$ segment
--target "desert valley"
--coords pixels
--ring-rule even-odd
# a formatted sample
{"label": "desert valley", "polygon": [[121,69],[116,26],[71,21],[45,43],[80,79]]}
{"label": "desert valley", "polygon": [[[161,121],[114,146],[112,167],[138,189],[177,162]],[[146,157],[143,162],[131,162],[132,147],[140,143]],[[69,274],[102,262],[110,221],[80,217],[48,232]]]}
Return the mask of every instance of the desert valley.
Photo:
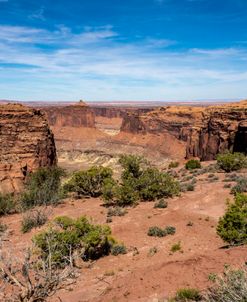
{"label": "desert valley", "polygon": [[[247,261],[247,246],[222,240],[218,226],[220,217],[224,216],[228,202],[233,203],[238,193],[247,192],[246,169],[244,165],[236,168],[228,163],[231,159],[227,158],[227,169],[224,160],[217,158],[218,154],[242,154],[244,161],[247,145],[247,101],[202,106],[196,105],[142,106],[91,105],[81,102],[62,105],[23,104],[2,102],[0,106],[0,141],[1,147],[0,180],[1,199],[0,204],[1,224],[1,256],[4,262],[3,271],[7,279],[2,284],[2,301],[12,301],[10,297],[17,297],[15,301],[60,301],[68,302],[91,301],[174,301],[200,301],[196,294],[191,299],[175,297],[180,289],[195,289],[202,295],[214,285],[214,280],[228,267],[235,269],[243,268]],[[28,298],[27,276],[18,270],[18,263],[24,263],[25,251],[31,248],[37,261],[44,259],[40,253],[43,245],[37,245],[36,236],[52,227],[54,220],[65,216],[76,220],[85,215],[93,224],[109,226],[113,236],[118,243],[113,244],[113,252],[100,252],[102,242],[94,243],[97,254],[86,254],[84,245],[71,245],[73,261],[73,276],[49,289],[41,282],[39,296],[36,288]],[[38,175],[39,168],[50,168],[55,166],[64,170],[61,176],[61,186],[67,190],[56,200],[50,197],[59,185],[43,173]],[[41,210],[39,223],[32,226],[32,221]],[[99,183],[105,172],[108,186]],[[38,188],[31,187],[39,178],[43,180]],[[18,300],[18,295],[25,295],[25,300]],[[130,188],[140,194],[134,197]],[[42,286],[47,290],[47,297],[41,290]],[[34,273],[28,272],[28,278],[32,278]],[[136,170],[140,176],[133,176]],[[86,187],[91,182],[92,189]],[[37,176],[30,180],[30,175]],[[234,162],[241,160],[235,157]],[[113,185],[116,181],[117,190]]]}

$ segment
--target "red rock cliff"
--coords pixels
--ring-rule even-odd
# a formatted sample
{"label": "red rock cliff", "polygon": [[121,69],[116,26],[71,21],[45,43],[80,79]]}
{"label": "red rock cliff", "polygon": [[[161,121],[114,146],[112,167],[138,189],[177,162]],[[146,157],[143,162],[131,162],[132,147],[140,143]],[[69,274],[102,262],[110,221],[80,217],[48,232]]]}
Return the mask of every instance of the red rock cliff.
{"label": "red rock cliff", "polygon": [[214,159],[218,153],[226,150],[230,150],[243,152],[247,152],[247,101],[220,106],[200,107],[176,106],[163,107],[145,114],[128,114],[124,119],[121,128],[121,132],[140,133],[144,134],[151,133],[160,135],[169,133],[174,136],[174,139],[180,140],[186,142],[186,158],[194,157],[198,157],[202,160],[210,160]]}
{"label": "red rock cliff", "polygon": [[55,165],[57,161],[55,144],[53,135],[50,129],[43,113],[39,110],[29,108],[19,104],[9,104],[7,105],[0,105],[0,192],[11,192],[20,190],[28,172],[33,171],[40,167]]}
{"label": "red rock cliff", "polygon": [[60,127],[80,127],[95,128],[95,116],[93,111],[83,102],[76,103],[78,104],[67,106],[45,107],[41,109],[46,112],[48,121],[51,126]]}

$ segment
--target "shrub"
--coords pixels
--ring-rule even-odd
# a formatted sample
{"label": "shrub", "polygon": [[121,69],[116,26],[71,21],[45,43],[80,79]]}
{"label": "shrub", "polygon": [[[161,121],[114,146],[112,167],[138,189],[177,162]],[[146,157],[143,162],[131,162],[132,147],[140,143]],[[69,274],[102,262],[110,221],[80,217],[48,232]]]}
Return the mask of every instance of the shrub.
{"label": "shrub", "polygon": [[166,234],[170,235],[174,235],[176,232],[176,228],[172,226],[168,226],[165,228]]}
{"label": "shrub", "polygon": [[219,154],[217,157],[217,163],[220,168],[227,172],[229,172],[239,170],[242,168],[246,167],[247,162],[246,157],[244,154],[240,153],[235,153],[225,152],[227,153]]}
{"label": "shrub", "polygon": [[143,157],[134,155],[122,155],[120,158],[119,162],[124,170],[122,174],[122,179],[135,178],[139,178],[142,173],[142,167],[147,164],[147,162]]}
{"label": "shrub", "polygon": [[107,217],[118,216],[123,216],[127,213],[126,209],[122,208],[123,207],[115,206],[117,207],[112,207],[108,209],[107,216]]}
{"label": "shrub", "polygon": [[235,173],[230,173],[232,174],[228,174],[227,177],[222,181],[226,182],[230,182],[237,181],[239,179],[239,175],[238,175]]}
{"label": "shrub", "polygon": [[43,225],[47,222],[48,218],[44,210],[42,209],[38,209],[36,210],[32,210],[26,213],[23,217],[22,223],[21,230],[23,233],[26,233],[30,231],[34,228],[35,228],[39,227]]}
{"label": "shrub", "polygon": [[197,289],[191,288],[183,288],[178,290],[175,297],[175,301],[187,302],[188,301],[200,301],[202,300],[202,296],[201,296],[199,291]]}
{"label": "shrub", "polygon": [[163,237],[167,235],[166,231],[156,226],[152,226],[154,227],[150,227],[148,231],[148,236],[161,237]]}
{"label": "shrub", "polygon": [[222,276],[216,276],[214,281],[215,285],[209,288],[206,293],[204,301],[207,302],[230,302],[228,301],[235,302],[247,302],[247,273],[246,268],[241,270],[237,270],[227,269]]}
{"label": "shrub", "polygon": [[29,209],[36,206],[42,205],[57,204],[61,197],[61,179],[65,174],[64,170],[58,167],[54,167],[50,168],[41,168],[34,172],[29,174],[25,186],[25,190],[21,197],[21,204],[24,209]]}
{"label": "shrub", "polygon": [[64,266],[70,264],[75,252],[79,253],[82,259],[86,261],[91,259],[94,260],[109,254],[112,247],[116,242],[111,236],[111,230],[108,226],[91,224],[88,219],[84,216],[77,219],[73,219],[66,216],[62,216],[55,219],[51,227],[35,236],[34,235],[33,242],[40,252],[40,257],[45,260],[48,256],[50,250],[51,261],[54,266]]}
{"label": "shrub", "polygon": [[[111,169],[106,167],[98,166],[93,166],[88,170],[75,172],[72,177],[64,186],[64,190],[71,192],[76,192],[80,196],[85,196],[98,197],[103,194],[103,189],[105,184],[109,186],[114,184],[114,180],[112,178],[113,173]],[[104,191],[106,198],[109,199],[109,191]]]}
{"label": "shrub", "polygon": [[9,214],[14,212],[15,208],[15,205],[13,196],[10,194],[5,194],[5,195],[0,193],[0,216],[3,215]]}
{"label": "shrub", "polygon": [[235,198],[235,202],[231,204],[228,204],[228,207],[224,216],[220,218],[217,228],[217,233],[223,240],[231,245],[243,244],[247,243],[247,222],[246,224],[247,218],[247,196],[243,194],[237,194]]}
{"label": "shrub", "polygon": [[194,184],[190,183],[191,184],[188,184],[186,188],[188,192],[189,191],[194,191],[195,189],[195,188]]}
{"label": "shrub", "polygon": [[147,167],[147,162],[141,157],[130,155],[120,157],[120,162],[123,168],[120,185],[110,179],[104,184],[103,193],[104,202],[109,205],[114,204],[120,206],[127,206],[135,204],[139,200],[146,201],[150,201],[161,198],[168,197],[172,197],[179,194],[180,189],[179,184],[173,177],[167,173],[162,173],[157,168]]}
{"label": "shrub", "polygon": [[181,243],[179,242],[174,244],[173,244],[171,248],[171,252],[176,253],[174,252],[181,251],[182,247],[181,248]]}
{"label": "shrub", "polygon": [[237,179],[237,183],[234,187],[233,185],[231,192],[232,194],[241,193],[247,192],[247,178],[243,177],[241,177]]}
{"label": "shrub", "polygon": [[147,168],[142,174],[139,179],[138,182],[138,187],[140,198],[141,199],[145,201],[149,201],[154,200],[160,198],[169,197],[173,197],[174,195],[178,195],[179,191],[180,191],[179,184],[173,177],[166,173],[159,172],[158,169],[152,168]]}
{"label": "shrub", "polygon": [[170,162],[168,168],[177,168],[179,166],[179,162],[175,161],[171,161],[173,162]]}
{"label": "shrub", "polygon": [[158,248],[157,247],[153,247],[151,248],[150,248],[148,252],[148,256],[151,257],[153,256],[158,252]]}
{"label": "shrub", "polygon": [[104,180],[104,184],[102,190],[102,197],[104,201],[105,204],[109,204],[113,203],[114,199],[116,195],[118,186],[115,181],[111,178]]}
{"label": "shrub", "polygon": [[185,166],[186,169],[189,170],[199,169],[201,168],[201,164],[199,160],[193,159],[192,159],[188,161],[187,162]]}
{"label": "shrub", "polygon": [[119,255],[120,254],[126,254],[127,252],[127,250],[125,246],[123,245],[113,245],[113,247],[111,249],[111,254],[115,256]]}
{"label": "shrub", "polygon": [[163,198],[159,200],[154,204],[154,208],[167,208],[168,206],[168,202]]}

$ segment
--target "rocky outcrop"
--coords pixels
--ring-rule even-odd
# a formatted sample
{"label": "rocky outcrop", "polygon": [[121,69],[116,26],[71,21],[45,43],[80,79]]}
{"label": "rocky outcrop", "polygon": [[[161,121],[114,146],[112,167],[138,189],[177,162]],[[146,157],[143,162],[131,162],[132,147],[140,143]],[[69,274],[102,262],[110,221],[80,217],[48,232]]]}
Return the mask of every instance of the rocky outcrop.
{"label": "rocky outcrop", "polygon": [[238,152],[247,152],[247,102],[241,102],[238,104],[234,104],[217,107],[211,107],[205,110],[202,120],[189,129],[187,129],[188,133],[187,149],[186,152],[188,158],[195,156],[200,158],[202,160],[210,160],[215,159],[216,155],[227,150]]}
{"label": "rocky outcrop", "polygon": [[[159,135],[169,134],[173,135],[175,139],[186,142],[186,151],[185,149],[186,158],[197,157],[203,160],[210,160],[214,159],[218,153],[228,150],[243,152],[247,152],[247,101],[220,106],[200,107],[176,106],[163,107],[143,115],[132,114],[125,117],[122,124],[121,132],[140,133],[144,134],[151,133]],[[163,144],[166,144],[165,139]]]}
{"label": "rocky outcrop", "polygon": [[68,106],[51,106],[43,107],[42,109],[46,114],[50,125],[58,128],[63,127],[78,127],[95,128],[95,116],[93,111],[83,102],[78,102],[77,104]]}
{"label": "rocky outcrop", "polygon": [[57,161],[55,144],[53,135],[50,129],[43,113],[39,110],[29,108],[19,104],[9,104],[7,105],[0,105],[0,192],[7,192],[20,191],[24,181],[28,172],[35,171],[37,168],[42,167],[55,165]]}

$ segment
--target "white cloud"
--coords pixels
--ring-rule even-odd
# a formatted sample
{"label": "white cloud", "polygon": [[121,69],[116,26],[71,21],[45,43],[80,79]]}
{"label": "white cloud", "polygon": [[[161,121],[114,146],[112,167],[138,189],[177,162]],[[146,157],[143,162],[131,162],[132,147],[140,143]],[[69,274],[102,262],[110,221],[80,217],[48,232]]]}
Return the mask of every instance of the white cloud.
{"label": "white cloud", "polygon": [[176,45],[176,41],[148,37],[137,42],[122,42],[122,38],[111,25],[100,27],[87,27],[75,34],[68,28],[62,25],[53,31],[35,28],[12,26],[0,26],[0,83],[1,98],[16,98],[21,97],[27,99],[77,99],[81,98],[92,99],[172,99],[240,97],[247,93],[246,83],[247,79],[247,54],[246,49],[231,48],[221,49],[207,49],[173,50],[168,47]]}

